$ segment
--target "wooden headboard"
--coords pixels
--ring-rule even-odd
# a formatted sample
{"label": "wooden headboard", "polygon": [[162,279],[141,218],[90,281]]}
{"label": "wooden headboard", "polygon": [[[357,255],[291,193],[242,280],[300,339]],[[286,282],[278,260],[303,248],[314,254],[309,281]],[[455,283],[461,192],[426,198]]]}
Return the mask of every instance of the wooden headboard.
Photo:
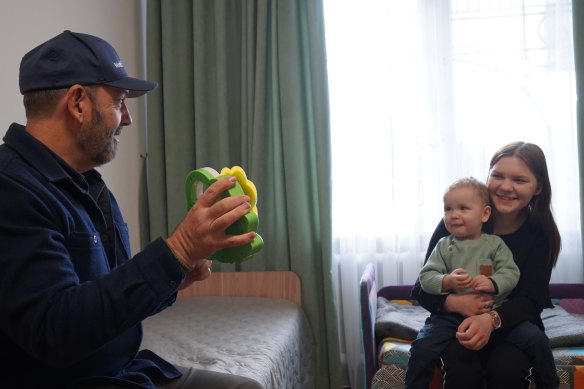
{"label": "wooden headboard", "polygon": [[220,296],[243,297],[261,297],[287,299],[301,306],[301,285],[299,277],[293,272],[289,271],[267,271],[265,272],[222,272],[212,273],[208,279],[200,282],[195,282],[189,287],[178,292],[178,299],[199,296]]}

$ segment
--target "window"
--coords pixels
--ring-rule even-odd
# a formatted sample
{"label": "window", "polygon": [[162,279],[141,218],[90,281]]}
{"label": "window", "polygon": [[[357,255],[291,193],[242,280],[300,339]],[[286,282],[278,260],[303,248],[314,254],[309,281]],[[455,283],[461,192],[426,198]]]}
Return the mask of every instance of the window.
{"label": "window", "polygon": [[[582,282],[577,149],[576,145],[575,82],[572,39],[571,1],[562,0],[490,0],[415,0],[325,0],[325,11],[333,160],[333,249],[338,269],[339,296],[345,334],[352,334],[359,324],[356,319],[358,278],[367,263],[377,263],[378,285],[413,283],[422,264],[430,236],[442,216],[442,194],[447,184],[463,175],[486,180],[490,157],[500,147],[510,142],[520,140],[538,144],[546,153],[553,189],[553,207],[563,240],[562,252],[551,281]],[[347,339],[346,349],[349,360],[359,347]]]}

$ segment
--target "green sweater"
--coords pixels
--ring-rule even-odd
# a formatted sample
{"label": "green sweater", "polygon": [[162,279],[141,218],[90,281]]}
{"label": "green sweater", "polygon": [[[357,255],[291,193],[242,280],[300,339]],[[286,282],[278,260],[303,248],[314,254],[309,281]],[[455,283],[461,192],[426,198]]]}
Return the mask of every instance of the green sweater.
{"label": "green sweater", "polygon": [[[424,291],[431,294],[447,294],[451,291],[442,291],[442,281],[444,276],[450,274],[454,269],[463,268],[473,277],[482,274],[487,276],[494,281],[497,290],[494,308],[503,303],[508,295],[516,285],[519,279],[519,270],[515,263],[511,252],[502,239],[495,235],[482,233],[478,240],[459,240],[452,235],[444,237],[439,241],[420,272],[419,280]],[[469,289],[464,291],[454,291],[458,293],[467,293],[473,291]]]}

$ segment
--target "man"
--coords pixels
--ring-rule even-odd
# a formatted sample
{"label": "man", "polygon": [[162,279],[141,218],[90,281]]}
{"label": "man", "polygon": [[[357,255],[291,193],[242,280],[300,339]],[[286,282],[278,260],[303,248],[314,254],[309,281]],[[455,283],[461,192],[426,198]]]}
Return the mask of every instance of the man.
{"label": "man", "polygon": [[94,168],[114,158],[121,130],[133,122],[124,99],[140,96],[157,87],[156,83],[129,77],[114,47],[98,37],[65,31],[26,54],[21,61],[19,81],[27,118],[26,126],[12,124],[6,134],[0,153],[0,356],[1,387],[22,388],[260,388],[258,383],[243,377],[185,368],[176,368],[148,350],[139,351],[142,333],[140,321],[170,306],[175,300],[177,290],[209,276],[211,262],[205,259],[217,249],[246,244],[255,237],[253,232],[235,236],[225,234],[225,229],[250,209],[248,196],[229,197],[216,202],[219,195],[234,184],[235,179],[226,178],[209,187],[171,236],[156,239],[131,259],[127,229],[115,199]]}

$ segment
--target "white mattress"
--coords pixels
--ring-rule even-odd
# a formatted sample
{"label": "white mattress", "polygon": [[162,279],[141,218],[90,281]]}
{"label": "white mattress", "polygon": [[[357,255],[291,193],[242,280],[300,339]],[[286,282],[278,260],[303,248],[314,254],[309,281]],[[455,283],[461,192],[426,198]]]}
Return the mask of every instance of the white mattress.
{"label": "white mattress", "polygon": [[153,351],[168,361],[176,365],[199,368],[249,377],[255,379],[267,389],[307,389],[314,388],[313,354],[314,342],[308,322],[302,309],[288,300],[261,298],[233,297],[196,297],[177,301],[175,305],[143,322],[144,336],[142,347]]}

